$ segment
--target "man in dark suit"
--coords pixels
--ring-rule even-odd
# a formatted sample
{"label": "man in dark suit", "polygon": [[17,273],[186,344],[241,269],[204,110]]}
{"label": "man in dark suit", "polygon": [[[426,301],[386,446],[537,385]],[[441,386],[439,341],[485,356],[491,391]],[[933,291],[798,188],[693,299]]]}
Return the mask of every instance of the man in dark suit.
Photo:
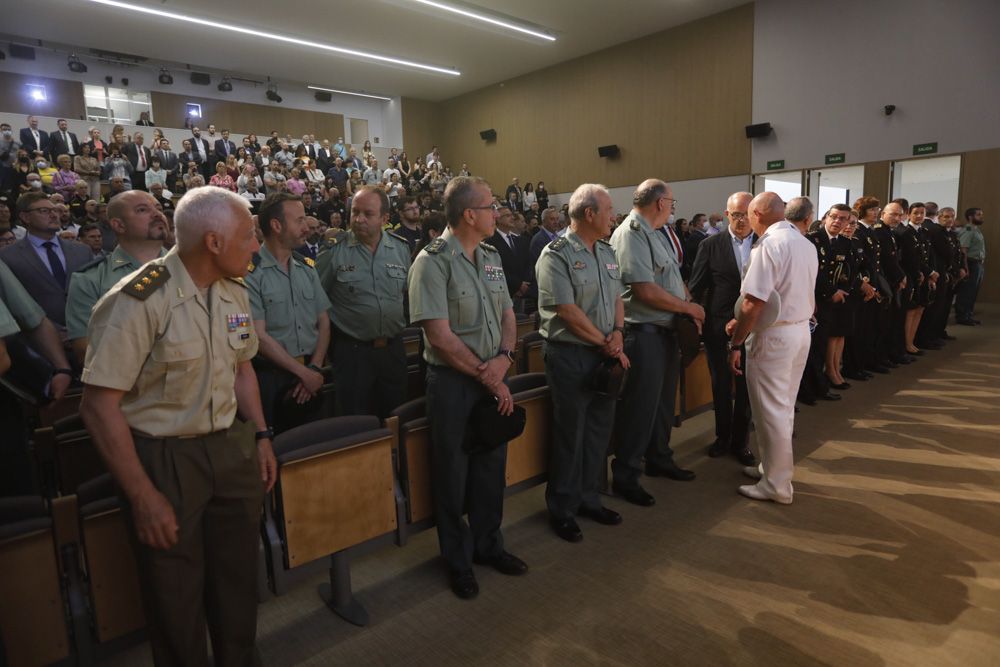
{"label": "man in dark suit", "polygon": [[36,117],[32,116],[27,116],[28,127],[20,129],[20,142],[22,147],[27,150],[29,155],[33,155],[35,151],[40,151],[44,154],[48,154],[49,135],[47,132],[38,129],[38,121]]}
{"label": "man in dark suit", "polygon": [[48,153],[51,161],[55,163],[59,155],[68,154],[71,158],[80,153],[80,143],[75,133],[69,132],[67,122],[64,118],[57,121],[58,127],[58,131],[54,132],[49,136]]}
{"label": "man in dark suit", "polygon": [[[316,147],[308,135],[303,135],[301,147],[302,147],[306,155],[313,161],[316,159],[317,155]],[[297,152],[299,147],[295,147]]]}
{"label": "man in dark suit", "polygon": [[682,277],[685,281],[690,279],[700,244],[707,238],[706,228],[707,224],[707,216],[702,213],[697,213],[691,220],[689,227],[688,235],[682,241],[684,253],[684,258],[681,270]]}
{"label": "man in dark suit", "polygon": [[21,196],[17,202],[20,221],[27,230],[26,237],[0,250],[0,256],[32,297],[42,308],[48,318],[60,328],[65,328],[65,309],[69,275],[92,260],[92,250],[82,244],[57,238],[61,230],[59,212],[44,193],[33,192]]}
{"label": "man in dark suit", "polygon": [[178,169],[181,163],[180,158],[171,148],[168,139],[162,139],[160,143],[160,148],[155,151],[155,155],[159,158],[161,166],[167,173],[166,179],[167,187],[171,192],[175,191],[175,185],[177,177],[180,173]]}
{"label": "man in dark suit", "polygon": [[514,303],[514,312],[523,312],[524,300],[530,290],[530,284],[534,281],[533,268],[528,266],[529,258],[529,248],[526,240],[513,233],[513,214],[508,208],[501,208],[494,235],[487,242],[499,251],[509,293]]}
{"label": "man in dark suit", "polygon": [[133,136],[133,141],[126,144],[123,150],[124,155],[131,164],[133,168],[131,182],[134,189],[146,191],[145,174],[150,166],[150,162],[152,155],[150,149],[144,145],[144,135],[140,132],[136,132]]}
{"label": "man in dark suit", "polygon": [[541,222],[537,231],[530,241],[529,246],[529,267],[533,273],[537,261],[545,247],[551,242],[557,239],[561,224],[561,218],[558,210],[554,208],[549,208],[542,212]]}
{"label": "man in dark suit", "polygon": [[221,133],[221,138],[215,141],[215,153],[219,160],[225,162],[229,155],[236,153],[236,146],[230,139],[230,131],[227,129],[223,129]]}
{"label": "man in dark suit", "polygon": [[192,136],[189,140],[191,145],[191,152],[193,161],[197,163],[206,183],[209,181],[211,174],[210,170],[212,157],[214,153],[207,140],[202,138],[200,128],[196,126],[192,128]]}
{"label": "man in dark suit", "polygon": [[718,457],[731,454],[745,466],[756,466],[756,460],[748,445],[750,414],[750,405],[744,375],[733,376],[728,363],[726,324],[734,318],[734,306],[740,293],[742,276],[750,257],[750,250],[756,239],[749,224],[748,207],[753,195],[747,192],[737,192],[728,197],[725,215],[729,221],[728,229],[703,240],[697,248],[689,286],[692,297],[705,308],[706,316],[703,329],[706,354],[712,382],[716,438],[708,451],[710,457]]}
{"label": "man in dark suit", "polygon": [[947,314],[950,310],[949,271],[952,250],[945,227],[937,221],[939,208],[935,202],[925,202],[925,218],[921,226],[925,231],[930,244],[932,265],[939,274],[938,291],[935,300],[928,305],[918,327],[914,342],[919,348],[940,349],[945,341],[944,325],[947,320]]}
{"label": "man in dark suit", "polygon": [[330,145],[330,140],[323,140],[322,145],[317,154],[316,160],[317,168],[326,174],[333,165],[335,160],[339,155],[334,152]]}

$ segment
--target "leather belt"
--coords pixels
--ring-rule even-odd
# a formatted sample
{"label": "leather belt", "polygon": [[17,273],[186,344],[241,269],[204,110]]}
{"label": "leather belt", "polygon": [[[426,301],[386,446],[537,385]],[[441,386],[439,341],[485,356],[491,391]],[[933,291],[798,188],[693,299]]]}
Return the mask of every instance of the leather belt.
{"label": "leather belt", "polygon": [[626,323],[625,327],[627,331],[632,331],[644,333],[653,333],[664,334],[671,333],[671,329],[659,325],[646,323]]}
{"label": "leather belt", "polygon": [[400,337],[399,336],[389,337],[381,337],[366,341],[354,338],[338,331],[335,336],[356,345],[378,349],[386,348],[396,340]]}

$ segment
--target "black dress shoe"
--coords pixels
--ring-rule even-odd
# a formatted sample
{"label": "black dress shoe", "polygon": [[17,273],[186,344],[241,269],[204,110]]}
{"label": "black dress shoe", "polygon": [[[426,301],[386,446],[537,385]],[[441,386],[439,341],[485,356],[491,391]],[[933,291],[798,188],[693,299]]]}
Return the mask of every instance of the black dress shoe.
{"label": "black dress shoe", "polygon": [[969,326],[974,326],[978,323],[971,319],[961,319],[956,321],[956,325]]}
{"label": "black dress shoe", "polygon": [[741,449],[733,451],[733,457],[744,466],[756,466],[758,462],[749,447],[744,447]]}
{"label": "black dress shoe", "polygon": [[830,387],[839,391],[845,390],[851,387],[850,383],[844,382],[837,384],[831,382]]}
{"label": "black dress shoe", "polygon": [[946,341],[953,341],[957,340],[957,337],[952,336],[945,332],[942,336],[942,339]]}
{"label": "black dress shoe", "polygon": [[553,519],[550,519],[550,525],[557,536],[566,541],[573,543],[579,542],[583,540],[583,535],[581,530],[576,522],[573,518],[563,520]]}
{"label": "black dress shoe", "polygon": [[831,391],[826,393],[826,394],[819,397],[820,399],[828,401],[836,401],[841,400],[842,396],[838,394]]}
{"label": "black dress shoe", "polygon": [[614,493],[631,504],[648,507],[655,505],[655,498],[647,492],[641,486],[629,487],[623,487],[612,483],[612,489]]}
{"label": "black dress shoe", "polygon": [[843,373],[844,377],[853,380],[863,382],[868,380],[870,378],[862,372],[857,372],[855,373]]}
{"label": "black dress shoe", "polygon": [[871,368],[874,373],[884,374],[888,374],[890,372],[890,368],[886,366],[878,365]]}
{"label": "black dress shoe", "polygon": [[817,404],[816,398],[801,396],[801,395],[797,397],[797,401],[811,407]]}
{"label": "black dress shoe", "polygon": [[453,593],[458,597],[462,599],[473,599],[479,594],[479,587],[472,569],[458,572],[451,572],[450,577],[450,583]]}
{"label": "black dress shoe", "polygon": [[709,457],[716,458],[721,457],[727,454],[729,450],[729,446],[718,439],[716,439],[708,449],[708,453]]}
{"label": "black dress shoe", "polygon": [[528,565],[522,560],[506,551],[502,551],[500,554],[487,558],[482,558],[474,557],[473,560],[476,564],[490,566],[502,574],[513,576],[517,576],[526,574],[528,570]]}
{"label": "black dress shoe", "polygon": [[622,516],[617,512],[606,507],[592,508],[581,506],[578,511],[578,515],[588,518],[603,525],[618,525],[622,523]]}
{"label": "black dress shoe", "polygon": [[693,471],[682,469],[677,466],[672,461],[670,465],[663,466],[653,463],[647,462],[645,466],[645,475],[652,477],[666,477],[675,481],[692,481],[696,476]]}

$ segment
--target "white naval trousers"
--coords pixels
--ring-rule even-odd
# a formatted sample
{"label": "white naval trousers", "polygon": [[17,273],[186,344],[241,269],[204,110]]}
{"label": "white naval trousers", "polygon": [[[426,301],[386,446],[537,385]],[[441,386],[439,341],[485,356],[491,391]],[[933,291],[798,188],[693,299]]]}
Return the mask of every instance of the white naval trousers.
{"label": "white naval trousers", "polygon": [[794,423],[794,406],[810,345],[810,334],[807,320],[799,323],[774,326],[751,335],[747,340],[746,379],[757,439],[762,476],[756,487],[765,495],[785,501],[792,501],[793,456],[792,439]]}

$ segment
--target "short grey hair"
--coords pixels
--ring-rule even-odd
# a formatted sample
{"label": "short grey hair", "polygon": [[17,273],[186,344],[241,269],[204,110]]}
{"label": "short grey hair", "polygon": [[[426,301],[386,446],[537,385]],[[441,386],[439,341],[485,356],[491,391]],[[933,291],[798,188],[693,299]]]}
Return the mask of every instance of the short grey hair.
{"label": "short grey hair", "polygon": [[444,210],[448,226],[454,228],[458,227],[465,211],[476,203],[477,188],[482,186],[490,189],[489,183],[485,179],[478,177],[458,177],[450,180],[445,189],[443,197],[444,201]]}
{"label": "short grey hair", "polygon": [[574,220],[583,220],[585,216],[585,211],[589,208],[596,212],[598,205],[598,193],[602,192],[609,195],[607,188],[601,184],[584,183],[577,187],[570,197],[568,210],[570,218]]}
{"label": "short grey hair", "polygon": [[784,215],[785,219],[791,222],[804,222],[812,219],[814,211],[814,206],[808,197],[794,197],[786,204]]}
{"label": "short grey hair", "polygon": [[633,197],[633,205],[641,208],[650,206],[660,198],[666,196],[668,191],[668,187],[666,183],[660,180],[649,179],[640,184],[636,190]]}
{"label": "short grey hair", "polygon": [[174,220],[177,249],[184,252],[198,244],[207,232],[222,232],[231,218],[234,209],[239,208],[249,210],[251,205],[248,200],[224,188],[212,187],[203,187],[188,191],[177,204],[174,213]]}
{"label": "short grey hair", "polygon": [[552,215],[559,215],[559,210],[554,207],[548,207],[542,211],[541,218],[544,222],[547,218]]}

